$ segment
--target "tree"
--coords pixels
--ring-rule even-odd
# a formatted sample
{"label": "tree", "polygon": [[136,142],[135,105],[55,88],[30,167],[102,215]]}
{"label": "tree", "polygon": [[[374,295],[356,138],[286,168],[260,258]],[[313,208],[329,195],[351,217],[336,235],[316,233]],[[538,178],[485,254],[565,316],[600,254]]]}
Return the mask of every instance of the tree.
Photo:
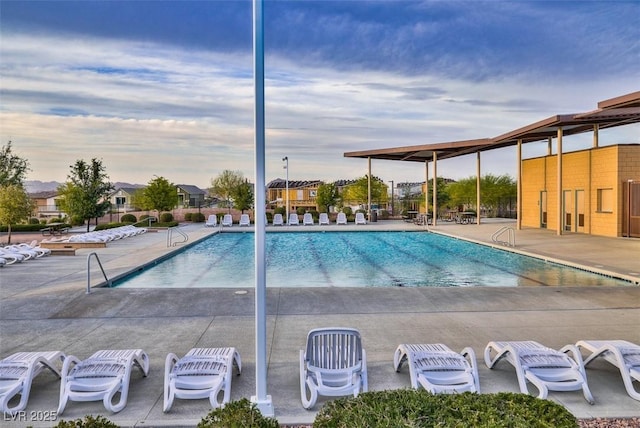
{"label": "tree", "polygon": [[221,174],[211,181],[210,193],[214,196],[226,202],[227,207],[229,208],[229,212],[231,211],[233,196],[239,186],[241,186],[245,181],[243,174],[239,171],[224,170]]}
{"label": "tree", "polygon": [[[515,197],[517,190],[515,180],[508,175],[496,176],[488,174],[480,178],[480,185],[481,189],[480,196],[482,207],[492,216],[502,200]],[[476,205],[476,177],[471,177],[462,179],[447,186],[451,202],[455,205],[463,205],[478,208]]]}
{"label": "tree", "polygon": [[10,140],[8,144],[0,149],[0,185],[1,187],[13,185],[23,186],[23,181],[25,180],[27,171],[29,171],[29,165],[27,160],[13,154],[11,146],[12,142]]}
{"label": "tree", "polygon": [[156,175],[156,178],[152,179],[145,188],[139,190],[134,197],[134,203],[141,208],[145,210],[154,210],[158,211],[158,215],[162,211],[169,211],[175,208],[178,203],[178,194],[175,185],[162,176],[158,177]]}
{"label": "tree", "polygon": [[245,182],[236,187],[231,194],[231,198],[233,199],[234,207],[244,213],[244,210],[248,210],[253,206],[254,198],[253,188],[252,188],[251,184],[246,181]]}
{"label": "tree", "polygon": [[19,223],[29,217],[34,208],[34,204],[27,194],[22,185],[12,184],[0,186],[0,224],[6,224],[8,227],[8,244],[11,244],[11,225]]}
{"label": "tree", "polygon": [[71,166],[71,172],[68,177],[68,181],[58,189],[61,196],[60,204],[62,209],[71,217],[77,217],[87,221],[87,231],[89,231],[90,219],[101,217],[106,213],[110,206],[108,197],[110,192],[114,190],[112,183],[108,181],[108,177],[103,166],[101,161],[93,158],[89,164],[83,160],[77,160],[75,164]]}
{"label": "tree", "polygon": [[318,205],[321,212],[328,212],[329,207],[336,205],[339,199],[338,191],[335,183],[331,183],[325,184],[324,183],[319,185],[317,192],[316,201]]}
{"label": "tree", "polygon": [[[366,204],[368,200],[368,176],[365,175],[346,187],[343,192],[342,199],[345,200],[353,201],[359,204]],[[372,177],[371,184],[371,202],[379,204],[386,201],[388,197],[387,192],[387,187],[381,179],[377,177]]]}

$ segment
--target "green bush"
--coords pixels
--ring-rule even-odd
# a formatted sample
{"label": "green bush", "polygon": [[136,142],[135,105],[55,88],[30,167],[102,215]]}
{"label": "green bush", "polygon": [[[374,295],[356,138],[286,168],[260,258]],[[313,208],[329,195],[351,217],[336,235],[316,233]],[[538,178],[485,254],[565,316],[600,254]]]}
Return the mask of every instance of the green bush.
{"label": "green bush", "polygon": [[167,212],[163,213],[161,213],[159,217],[159,221],[162,223],[166,223],[174,221],[174,218],[172,214]]}
{"label": "green bush", "polygon": [[180,224],[176,221],[172,221],[170,222],[156,222],[152,223],[151,227],[154,228],[166,228],[178,226]]}
{"label": "green bush", "polygon": [[205,215],[201,213],[192,213],[192,221],[195,222],[200,223],[205,221]]}
{"label": "green bush", "polygon": [[85,219],[79,216],[72,216],[70,221],[72,225],[76,226],[80,226],[85,224]]}
{"label": "green bush", "polygon": [[71,421],[62,420],[53,428],[119,428],[119,426],[104,417],[100,415],[94,417],[91,415],[87,415],[82,419],[78,419]]}
{"label": "green bush", "polygon": [[352,208],[347,206],[342,208],[342,212],[348,217],[352,215],[353,213]]}
{"label": "green bush", "polygon": [[270,223],[272,223],[274,213],[270,212],[266,212],[267,221]]}
{"label": "green bush", "polygon": [[378,219],[383,220],[388,220],[390,217],[390,213],[386,210],[380,210],[378,215]]}
{"label": "green bush", "polygon": [[186,212],[184,217],[185,221],[192,221],[192,219],[193,213],[189,212],[187,214]]}
{"label": "green bush", "polygon": [[306,208],[302,207],[298,207],[296,210],[296,214],[300,215],[304,215],[306,212]]}
{"label": "green bush", "polygon": [[393,390],[362,393],[357,397],[342,398],[328,402],[320,409],[314,421],[313,428],[364,427],[450,427],[463,428],[470,427],[499,428],[503,427],[578,428],[578,423],[575,417],[563,406],[549,400],[542,400],[526,394],[507,393],[485,394],[464,393],[460,394],[432,394],[424,390]]}
{"label": "green bush", "polygon": [[286,208],[284,207],[276,207],[274,210],[273,214],[278,214],[278,213],[284,216],[286,215]]}
{"label": "green bush", "polygon": [[[17,225],[11,225],[11,232],[38,232],[42,229],[46,227],[46,224],[21,224]],[[5,225],[0,225],[0,232],[8,232],[8,227]],[[70,227],[70,224],[65,224],[61,227]]]}
{"label": "green bush", "polygon": [[58,223],[63,221],[63,219],[58,217],[55,217],[50,219],[49,218],[48,223]]}
{"label": "green bush", "polygon": [[319,218],[319,212],[315,210],[310,210],[309,213],[311,213],[314,220],[315,221],[317,222]]}
{"label": "green bush", "polygon": [[131,214],[125,214],[121,216],[120,221],[123,223],[136,223],[137,221],[135,215]]}
{"label": "green bush", "polygon": [[29,217],[28,224],[40,224],[40,222],[38,218],[31,217],[30,219]]}
{"label": "green bush", "polygon": [[250,402],[246,397],[240,400],[230,402],[222,408],[218,408],[213,410],[203,418],[197,426],[199,428],[279,428],[278,420],[271,418],[267,418],[262,415],[255,404]]}

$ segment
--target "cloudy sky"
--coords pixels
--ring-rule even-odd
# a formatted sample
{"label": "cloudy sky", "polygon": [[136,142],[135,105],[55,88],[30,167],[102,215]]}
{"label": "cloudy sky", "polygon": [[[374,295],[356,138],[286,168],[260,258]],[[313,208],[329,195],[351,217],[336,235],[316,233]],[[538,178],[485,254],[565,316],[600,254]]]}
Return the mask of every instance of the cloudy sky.
{"label": "cloudy sky", "polygon": [[[598,102],[640,89],[640,2],[627,1],[265,1],[265,71],[267,180],[285,176],[282,158],[288,155],[290,180],[358,178],[367,173],[366,160],[343,158],[348,151],[493,137],[553,115],[594,110]],[[248,1],[0,1],[0,138],[3,145],[13,140],[14,152],[30,160],[29,180],[64,181],[74,160],[101,158],[111,180],[145,184],[157,174],[175,182],[205,187],[224,169],[239,170],[253,182],[253,106],[252,3]],[[423,181],[424,164],[373,161],[373,173],[385,180]],[[483,173],[515,174],[515,151],[507,149],[483,154]],[[438,175],[459,178],[475,175],[475,156],[439,162]],[[603,144],[640,142],[640,128],[636,125],[600,132]],[[565,150],[589,146],[591,135],[565,138]],[[537,155],[543,145],[525,144],[524,156]]]}

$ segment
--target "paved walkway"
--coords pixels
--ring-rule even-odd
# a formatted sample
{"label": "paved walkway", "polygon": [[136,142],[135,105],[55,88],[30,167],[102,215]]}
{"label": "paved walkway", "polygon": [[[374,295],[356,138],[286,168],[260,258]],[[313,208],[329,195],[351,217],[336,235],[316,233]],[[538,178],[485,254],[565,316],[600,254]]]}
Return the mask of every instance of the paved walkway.
{"label": "paved walkway", "polygon": [[[233,379],[232,400],[255,395],[254,295],[251,284],[246,285],[247,294],[237,294],[238,289],[173,289],[151,290],[95,288],[87,295],[87,255],[94,250],[111,278],[167,254],[167,233],[163,231],[108,243],[107,248],[78,250],[76,256],[53,256],[0,269],[0,356],[19,351],[58,349],[84,359],[98,349],[143,348],[150,355],[151,371],[147,379],[133,375],[127,407],[119,414],[108,414],[100,402],[70,403],[61,418],[74,419],[89,414],[102,414],[121,426],[194,426],[210,410],[207,400],[177,400],[169,414],[162,413],[164,359],[169,351],[183,356],[191,347],[235,346],[243,358],[243,374]],[[298,356],[309,330],[321,326],[340,325],[359,328],[367,351],[370,390],[409,387],[408,371],[393,372],[392,354],[399,343],[442,342],[456,350],[471,345],[479,360],[481,392],[519,391],[514,371],[506,362],[489,371],[481,360],[484,347],[491,340],[535,340],[555,348],[585,338],[615,338],[640,343],[640,286],[623,287],[584,287],[572,283],[561,287],[395,288],[358,289],[310,288],[268,288],[267,297],[268,394],[272,395],[276,416],[281,423],[310,423],[316,412],[303,410],[299,398]],[[557,236],[545,230],[516,231],[516,249],[551,259],[561,259],[639,281],[640,240],[573,235]],[[627,395],[618,372],[604,363],[595,362],[588,371],[589,383],[597,403],[591,407],[578,392],[550,393],[550,398],[566,406],[576,417],[640,417],[640,403]],[[50,426],[55,423],[37,420],[58,407],[59,383],[54,377],[44,373],[35,382],[24,421],[0,420],[2,427]],[[444,223],[433,230],[486,243],[501,224],[457,225]],[[356,230],[412,230],[424,228],[400,222],[381,221]],[[214,232],[200,225],[184,226],[191,242]],[[92,258],[91,282],[97,285],[103,278]],[[308,230],[312,227],[299,226],[291,229]],[[316,409],[326,400],[320,399]]]}

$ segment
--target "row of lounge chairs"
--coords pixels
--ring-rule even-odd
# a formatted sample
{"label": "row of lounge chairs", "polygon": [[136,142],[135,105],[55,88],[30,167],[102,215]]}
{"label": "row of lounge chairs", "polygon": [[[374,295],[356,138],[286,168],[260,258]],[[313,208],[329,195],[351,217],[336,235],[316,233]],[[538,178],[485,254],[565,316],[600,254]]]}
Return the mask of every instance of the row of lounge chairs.
{"label": "row of lounge chairs", "polygon": [[[10,415],[26,409],[33,379],[46,369],[61,379],[58,414],[62,414],[69,401],[103,401],[105,408],[112,412],[119,412],[126,406],[132,369],[136,366],[146,378],[149,372],[149,357],[142,349],[101,350],[84,360],[55,351],[45,352],[19,352],[0,361],[0,411]],[[568,345],[558,351],[532,341],[513,341],[491,342],[485,347],[484,358],[487,367],[492,368],[503,359],[515,368],[521,392],[528,393],[527,382],[533,383],[539,391],[538,397],[546,398],[549,391],[567,391],[582,390],[586,400],[593,405],[594,400],[587,383],[585,366],[601,357],[619,369],[627,392],[633,399],[640,400],[640,393],[635,390],[632,382],[640,380],[640,346],[627,341],[617,340],[604,341],[582,340],[573,345]],[[359,331],[352,328],[320,328],[308,332],[306,348],[300,351],[300,384],[301,400],[304,408],[311,409],[319,396],[334,396],[357,395],[368,390],[366,354]],[[221,348],[194,348],[181,358],[171,352],[165,359],[163,411],[168,413],[175,399],[208,399],[213,408],[222,406],[230,401],[231,385],[234,365],[238,376],[241,372],[241,357],[234,347]],[[411,386],[416,389],[421,387],[433,393],[481,392],[474,349],[466,348],[457,354],[444,344],[402,344],[395,351],[393,361],[395,370],[399,373],[405,362],[409,367]],[[590,354],[583,360],[582,351]]]}
{"label": "row of lounge chairs", "polygon": [[125,238],[139,235],[145,233],[148,229],[136,227],[132,225],[126,225],[119,227],[97,231],[95,231],[79,234],[63,238],[52,238],[41,241],[47,243],[59,242],[80,243],[104,243]]}
{"label": "row of lounge chairs", "polygon": [[[300,225],[299,215],[292,213],[289,216],[287,223],[288,226],[295,226]],[[285,226],[282,214],[275,213],[271,224],[274,226]],[[231,214],[225,214],[220,223],[223,227],[230,227],[234,224]],[[312,225],[316,224],[314,219],[311,213],[304,213],[302,223],[304,225]],[[330,225],[330,220],[327,213],[320,213],[317,225]],[[214,227],[218,226],[218,220],[216,215],[210,215],[205,224],[206,227]],[[355,216],[355,225],[363,225],[368,224],[363,213],[359,212]],[[341,225],[347,225],[348,221],[345,213],[337,213],[336,224]],[[250,218],[248,214],[241,214],[239,221],[239,226],[250,226]]]}
{"label": "row of lounge chairs", "polygon": [[51,249],[43,248],[39,246],[36,239],[29,244],[24,243],[0,247],[0,267],[17,263],[29,260],[34,260],[51,254]]}

